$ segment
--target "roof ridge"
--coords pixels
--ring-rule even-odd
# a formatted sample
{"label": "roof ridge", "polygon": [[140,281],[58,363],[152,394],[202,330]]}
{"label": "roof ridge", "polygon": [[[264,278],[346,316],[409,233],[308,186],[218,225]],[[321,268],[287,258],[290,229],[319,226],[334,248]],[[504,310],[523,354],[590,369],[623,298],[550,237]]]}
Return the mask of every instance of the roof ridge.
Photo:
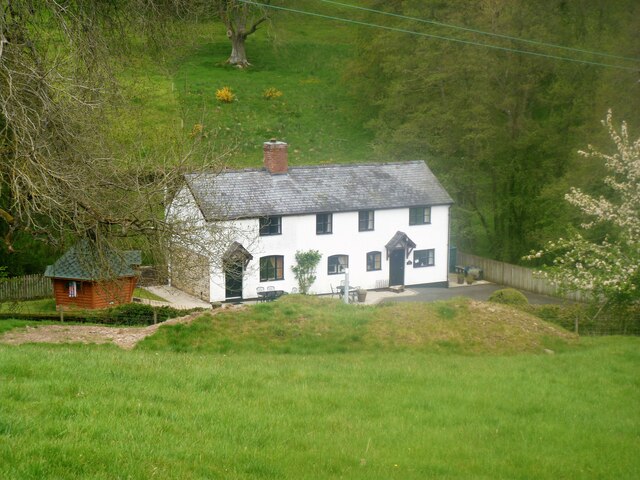
{"label": "roof ridge", "polygon": [[[305,165],[289,165],[288,170],[316,169],[337,168],[360,167],[365,167],[369,166],[373,167],[380,166],[405,165],[410,164],[426,164],[426,160],[408,160],[404,161],[374,162],[352,163],[341,163]],[[250,167],[234,169],[232,168],[226,168],[218,172],[202,171],[193,171],[183,174],[186,176],[195,176],[220,175],[232,173],[259,172],[267,172],[267,168],[263,167]]]}

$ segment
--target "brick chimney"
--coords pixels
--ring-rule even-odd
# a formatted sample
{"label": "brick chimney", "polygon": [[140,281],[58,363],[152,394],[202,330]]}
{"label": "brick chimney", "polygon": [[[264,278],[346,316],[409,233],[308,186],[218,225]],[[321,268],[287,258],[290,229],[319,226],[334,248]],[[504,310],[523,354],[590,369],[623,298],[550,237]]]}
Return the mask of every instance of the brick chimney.
{"label": "brick chimney", "polygon": [[288,151],[287,153],[288,144],[284,142],[278,141],[272,138],[269,142],[264,142],[264,164],[266,169],[272,174],[286,174],[288,171]]}

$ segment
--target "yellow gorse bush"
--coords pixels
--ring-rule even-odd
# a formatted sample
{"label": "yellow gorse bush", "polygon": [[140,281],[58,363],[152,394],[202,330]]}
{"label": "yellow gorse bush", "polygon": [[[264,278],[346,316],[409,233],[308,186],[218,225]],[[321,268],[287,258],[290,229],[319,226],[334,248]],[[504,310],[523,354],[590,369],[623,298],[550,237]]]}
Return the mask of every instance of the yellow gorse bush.
{"label": "yellow gorse bush", "polygon": [[226,86],[222,88],[217,90],[215,95],[217,100],[222,102],[229,103],[233,102],[234,101],[236,97],[235,95],[229,87]]}
{"label": "yellow gorse bush", "polygon": [[198,123],[195,123],[192,130],[190,133],[190,137],[193,138],[202,133],[203,131],[204,126],[202,124]]}
{"label": "yellow gorse bush", "polygon": [[284,94],[283,93],[274,87],[269,87],[271,88],[266,89],[263,94],[263,97],[268,100],[274,99],[282,96]]}

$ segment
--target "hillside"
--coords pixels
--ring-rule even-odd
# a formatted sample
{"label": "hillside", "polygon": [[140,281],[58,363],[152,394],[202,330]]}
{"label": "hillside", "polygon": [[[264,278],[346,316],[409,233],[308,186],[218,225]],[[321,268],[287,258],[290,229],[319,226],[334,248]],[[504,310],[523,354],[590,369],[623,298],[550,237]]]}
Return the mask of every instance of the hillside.
{"label": "hillside", "polygon": [[[302,25],[293,18],[280,15],[270,29],[261,29],[247,40],[247,50],[252,66],[247,69],[238,69],[224,64],[231,47],[220,24],[186,25],[192,35],[161,55],[151,54],[146,46],[141,46],[122,73],[125,100],[113,118],[113,133],[118,140],[140,150],[144,156],[171,147],[172,142],[191,138],[195,125],[201,125],[204,139],[212,143],[219,154],[225,154],[225,164],[234,167],[247,167],[260,165],[262,142],[274,137],[290,143],[290,160],[292,164],[326,163],[343,163],[370,160],[372,155],[370,145],[372,134],[364,128],[367,111],[348,90],[349,79],[344,76],[345,61],[354,53],[352,45],[356,33],[353,27],[337,25],[324,21],[305,20]],[[216,91],[228,86],[236,97],[232,103],[226,103],[216,100]],[[264,97],[268,88],[278,92],[271,98]]]}

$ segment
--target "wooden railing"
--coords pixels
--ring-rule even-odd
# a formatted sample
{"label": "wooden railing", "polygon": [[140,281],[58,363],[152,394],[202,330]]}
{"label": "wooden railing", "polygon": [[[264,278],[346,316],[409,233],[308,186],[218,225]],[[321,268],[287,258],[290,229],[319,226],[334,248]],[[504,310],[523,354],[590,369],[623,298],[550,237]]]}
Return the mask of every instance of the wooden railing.
{"label": "wooden railing", "polygon": [[53,296],[53,291],[51,279],[38,274],[7,278],[0,278],[0,301],[17,300],[24,300],[48,297]]}

